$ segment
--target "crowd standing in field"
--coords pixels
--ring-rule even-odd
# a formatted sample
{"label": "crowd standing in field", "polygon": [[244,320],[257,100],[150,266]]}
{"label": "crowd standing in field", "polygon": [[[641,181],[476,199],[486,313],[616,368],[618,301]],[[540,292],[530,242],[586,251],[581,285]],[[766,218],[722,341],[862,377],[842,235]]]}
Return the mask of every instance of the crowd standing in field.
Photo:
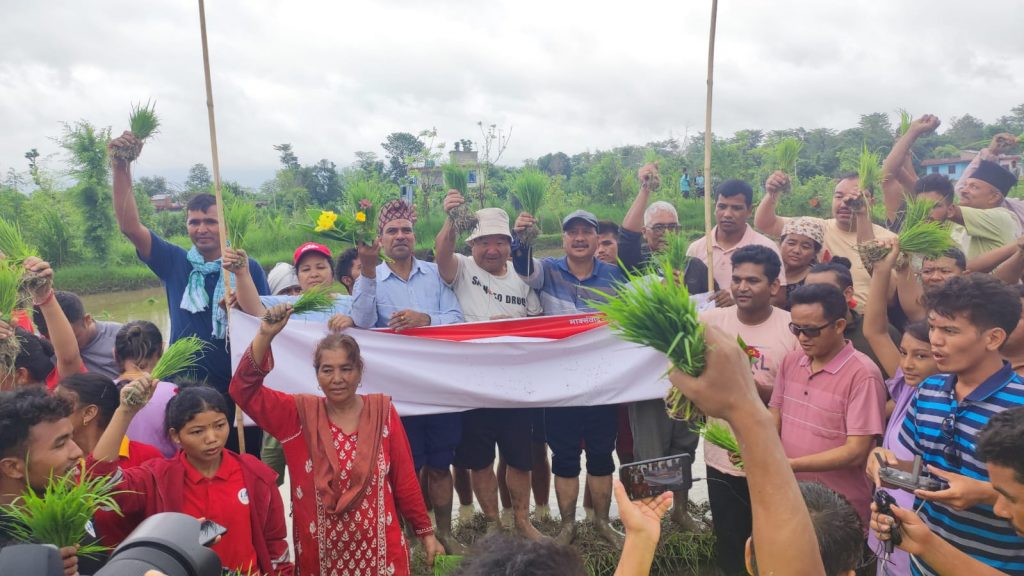
{"label": "crowd standing in field", "polygon": [[[701,439],[691,423],[670,418],[661,398],[631,403],[545,408],[479,408],[460,413],[402,416],[388,396],[358,392],[365,368],[359,332],[590,312],[641,274],[664,274],[656,262],[681,227],[674,204],[649,198],[660,183],[657,165],[639,169],[640,191],[621,224],[576,209],[561,220],[563,257],[535,258],[529,239],[536,215],[481,208],[463,249],[451,219],[437,234],[430,263],[415,256],[415,207],[396,199],[380,207],[376,240],[335,254],[315,241],[296,247],[292,262],[277,263],[268,274],[240,248],[222,250],[216,201],[209,193],[194,196],[185,209],[191,249],[177,248],[141,224],[131,185],[130,164],[112,153],[115,213],[120,229],[166,289],[171,325],[167,336],[147,321],[97,322],[73,293],[53,291],[50,264],[29,256],[20,265],[40,279],[30,292],[34,314],[0,322],[0,340],[17,338],[21,351],[0,382],[0,504],[80,469],[116,478],[122,517],[101,510],[89,522],[89,539],[114,547],[149,515],[172,510],[215,521],[228,530],[213,547],[228,570],[265,574],[410,574],[412,548],[420,545],[429,564],[440,554],[466,555],[458,574],[583,574],[574,544],[584,451],[587,498],[596,534],[622,550],[617,574],[649,573],[665,513],[686,532],[703,529],[686,511],[686,490],[631,502],[612,476],[618,463],[694,453]],[[870,220],[877,190],[844,173],[835,183],[831,218],[788,217],[777,212],[792,176],[776,170],[756,207],[751,183],[730,179],[710,188],[717,225],[688,246],[686,267],[676,273],[692,295],[705,295],[706,369],[698,378],[673,369],[668,379],[709,418],[733,432],[742,454],[705,442],[704,455],[717,568],[724,574],[1024,574],[1024,249],[1022,204],[1005,197],[1017,178],[995,161],[1017,138],[1000,133],[955,184],[935,173],[918,178],[909,163],[909,147],[940,124],[929,114],[911,123],[881,167],[885,227]],[[286,394],[263,385],[275,365],[273,342],[287,324],[301,318],[329,331],[310,353],[320,394]],[[899,234],[914,199],[931,201],[930,220],[948,223],[957,246],[932,259],[902,258]],[[470,549],[453,535],[454,467],[465,470],[486,524],[487,536]],[[206,345],[197,370],[162,381],[149,376],[164,352],[166,343],[196,336]],[[230,342],[246,349],[232,375],[227,336],[228,307],[263,319],[252,342]],[[916,457],[941,488],[912,490],[887,483],[887,470],[910,470]],[[561,525],[554,539],[541,534],[531,520],[531,490],[537,511],[546,510],[551,472]],[[299,314],[292,310],[300,294],[330,290],[336,280],[346,289],[324,310]],[[78,558],[76,546],[61,547],[66,574],[91,573],[103,559]],[[234,425],[236,404],[258,424],[245,430],[247,453],[240,453]],[[681,197],[705,194],[703,175],[683,173],[678,186]],[[879,261],[865,262],[857,246],[873,240],[889,252]],[[287,472],[293,545],[287,542],[286,508],[278,488]],[[142,145],[127,132],[110,143],[111,149]],[[467,203],[454,189],[443,200],[447,212]],[[15,540],[6,514],[0,524],[0,543]],[[609,510],[616,499],[625,535],[614,528]],[[501,503],[511,510],[511,527],[502,522]],[[895,503],[882,507],[884,490]]]}

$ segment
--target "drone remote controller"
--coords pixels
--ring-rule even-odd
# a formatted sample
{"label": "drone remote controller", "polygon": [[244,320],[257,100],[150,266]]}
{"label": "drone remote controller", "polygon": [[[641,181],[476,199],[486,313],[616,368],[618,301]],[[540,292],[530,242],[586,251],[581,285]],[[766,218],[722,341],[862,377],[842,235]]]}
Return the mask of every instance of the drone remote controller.
{"label": "drone remote controller", "polygon": [[902,536],[900,528],[900,523],[895,517],[892,512],[892,507],[896,502],[893,496],[884,490],[876,490],[873,497],[878,513],[886,515],[893,519],[893,523],[890,529],[890,538],[884,542],[884,547],[886,554],[891,554],[895,546],[899,545],[902,540]]}
{"label": "drone remote controller", "polygon": [[879,473],[879,479],[883,485],[911,492],[917,490],[936,491],[948,488],[948,484],[936,478],[921,474],[922,461],[920,456],[915,456],[913,463],[913,470],[909,473],[886,465],[880,454],[876,452],[875,456],[880,466]]}

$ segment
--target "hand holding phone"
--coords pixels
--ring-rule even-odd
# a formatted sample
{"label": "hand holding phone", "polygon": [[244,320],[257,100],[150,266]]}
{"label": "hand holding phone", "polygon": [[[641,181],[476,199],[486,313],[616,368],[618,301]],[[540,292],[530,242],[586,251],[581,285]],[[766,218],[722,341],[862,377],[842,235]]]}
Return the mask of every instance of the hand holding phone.
{"label": "hand holding phone", "polygon": [[692,486],[692,476],[691,472],[692,458],[689,454],[680,454],[622,465],[619,470],[619,478],[631,500],[653,497],[667,491],[673,492],[687,490]]}

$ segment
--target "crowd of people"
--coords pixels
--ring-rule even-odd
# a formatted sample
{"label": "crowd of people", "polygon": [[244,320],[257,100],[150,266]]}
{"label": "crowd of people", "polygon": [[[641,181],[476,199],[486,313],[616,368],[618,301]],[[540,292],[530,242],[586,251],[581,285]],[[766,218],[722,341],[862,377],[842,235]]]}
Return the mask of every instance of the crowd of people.
{"label": "crowd of people", "polygon": [[[377,240],[334,255],[323,243],[307,242],[268,273],[241,249],[222,249],[216,201],[209,193],[192,197],[185,210],[191,249],[183,250],[145,227],[138,217],[129,164],[112,153],[114,209],[120,229],[167,290],[171,342],[193,335],[208,344],[198,367],[169,383],[148,377],[164,350],[165,336],[149,321],[97,322],[74,293],[54,291],[50,264],[30,257],[23,266],[44,280],[32,292],[33,314],[0,323],[0,339],[17,338],[21,348],[12,371],[0,374],[0,502],[5,504],[81,467],[118,478],[120,515],[100,510],[88,525],[89,539],[114,547],[147,516],[173,510],[216,522],[228,529],[213,546],[227,570],[265,574],[410,574],[410,548],[420,545],[429,563],[439,554],[466,555],[461,574],[583,574],[574,542],[585,451],[585,504],[597,535],[623,550],[617,574],[647,574],[666,512],[683,531],[702,530],[688,512],[686,490],[631,502],[613,476],[617,464],[695,452],[701,440],[692,423],[670,419],[661,398],[621,405],[476,409],[458,413],[403,417],[386,395],[359,393],[364,367],[359,331],[376,327],[400,332],[417,327],[594,311],[591,304],[616,293],[636,272],[659,272],[656,256],[681,229],[674,203],[650,200],[660,183],[655,164],[639,169],[640,191],[620,224],[577,209],[562,220],[562,257],[536,258],[523,233],[537,215],[484,207],[462,250],[451,220],[436,235],[431,262],[416,257],[416,208],[398,199],[380,207]],[[741,447],[739,455],[705,442],[704,459],[717,567],[724,574],[1024,574],[1024,235],[1024,204],[1007,197],[1017,178],[997,160],[1017,139],[998,134],[955,184],[939,174],[916,177],[908,153],[915,140],[938,127],[938,118],[927,115],[913,122],[885,160],[882,190],[861,189],[856,173],[837,178],[830,219],[779,215],[779,199],[790,187],[790,175],[773,172],[757,207],[750,183],[727,179],[712,188],[716,227],[690,245],[681,279],[691,293],[714,304],[700,315],[706,327],[707,369],[697,378],[672,370],[668,379],[709,418],[728,425]],[[321,395],[287,394],[263,385],[275,365],[273,341],[297,315],[328,333],[310,353]],[[933,200],[932,220],[949,222],[958,247],[935,259],[903,261],[897,240],[907,196]],[[470,549],[452,532],[455,493],[463,505],[475,499],[486,520],[487,536]],[[262,319],[258,330],[236,365],[229,360],[227,313],[232,307]],[[882,468],[910,470],[916,457],[941,489],[908,491],[886,483]],[[333,287],[343,285],[330,310],[296,315],[292,305],[301,293]],[[530,516],[546,515],[552,477],[561,526],[553,539],[540,534]],[[91,573],[102,559],[77,557],[76,547],[61,548],[67,574]],[[890,251],[869,269],[856,247],[874,239]],[[239,452],[235,406],[254,419]],[[288,476],[293,545],[289,545],[281,483]],[[885,226],[870,220],[877,191],[885,205]],[[443,200],[447,211],[467,201],[454,189]],[[625,534],[614,529],[609,512],[615,497]],[[879,510],[877,491],[891,493],[896,505]],[[109,147],[142,146],[127,132]],[[6,519],[0,525],[0,544],[12,539]],[[688,196],[692,184],[685,173],[679,191]]]}

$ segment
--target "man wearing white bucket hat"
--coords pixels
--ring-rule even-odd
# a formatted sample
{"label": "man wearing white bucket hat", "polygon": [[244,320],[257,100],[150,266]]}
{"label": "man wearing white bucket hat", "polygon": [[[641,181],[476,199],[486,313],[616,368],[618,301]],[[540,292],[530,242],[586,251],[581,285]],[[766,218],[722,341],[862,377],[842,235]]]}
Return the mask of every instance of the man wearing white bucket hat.
{"label": "man wearing white bucket hat", "polygon": [[[470,322],[541,315],[542,310],[538,296],[509,265],[512,240],[508,214],[502,208],[485,208],[475,212],[478,224],[466,240],[471,249],[471,257],[455,252],[457,235],[450,220],[446,220],[435,241],[435,260],[441,278],[455,293],[466,320]],[[485,408],[464,412],[462,440],[456,451],[456,465],[471,470],[473,490],[490,525],[489,529],[498,530],[498,484],[494,471],[495,443],[507,467],[507,483],[512,501],[517,532],[528,538],[537,539],[542,537],[529,521],[532,456],[532,409],[495,409]],[[446,212],[464,203],[464,199],[458,191],[451,190],[445,198],[444,207]]]}

